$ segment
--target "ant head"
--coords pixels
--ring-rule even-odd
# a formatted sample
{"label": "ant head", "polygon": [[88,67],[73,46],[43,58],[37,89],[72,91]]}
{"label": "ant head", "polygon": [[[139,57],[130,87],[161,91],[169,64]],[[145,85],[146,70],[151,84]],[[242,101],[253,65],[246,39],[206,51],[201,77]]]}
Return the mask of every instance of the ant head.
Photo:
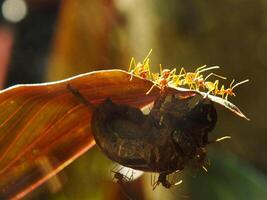
{"label": "ant head", "polygon": [[228,88],[230,89],[226,89],[226,93],[231,96],[236,96],[234,92],[233,93],[233,88]]}
{"label": "ant head", "polygon": [[163,70],[162,71],[162,77],[165,79],[169,77],[171,72],[169,69],[165,69]]}
{"label": "ant head", "polygon": [[195,79],[196,75],[196,73],[187,73],[186,78],[191,80]]}

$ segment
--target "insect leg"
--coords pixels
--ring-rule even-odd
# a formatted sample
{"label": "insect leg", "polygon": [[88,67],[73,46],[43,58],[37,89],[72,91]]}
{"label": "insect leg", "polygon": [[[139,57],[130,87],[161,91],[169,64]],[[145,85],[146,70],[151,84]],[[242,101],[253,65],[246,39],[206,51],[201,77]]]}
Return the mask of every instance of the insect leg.
{"label": "insect leg", "polygon": [[143,61],[143,64],[148,60],[151,53],[152,53],[152,49],[151,48],[149,52]]}
{"label": "insect leg", "polygon": [[67,88],[79,101],[90,109],[93,110],[95,109],[95,106],[88,101],[79,91],[80,90],[78,90],[70,85],[71,84],[67,84],[66,88],[67,86]]}
{"label": "insect leg", "polygon": [[[132,80],[134,73],[135,70],[137,66],[134,58],[132,56],[131,62],[130,60],[130,65],[128,71],[131,75],[130,81],[131,80]],[[133,65],[133,70],[132,68]]]}
{"label": "insect leg", "polygon": [[148,95],[153,89],[156,85],[156,83],[152,85],[150,89],[146,92],[146,95]]}
{"label": "insect leg", "polygon": [[182,67],[179,73],[180,77],[181,75],[185,75],[186,73],[186,72],[185,68]]}

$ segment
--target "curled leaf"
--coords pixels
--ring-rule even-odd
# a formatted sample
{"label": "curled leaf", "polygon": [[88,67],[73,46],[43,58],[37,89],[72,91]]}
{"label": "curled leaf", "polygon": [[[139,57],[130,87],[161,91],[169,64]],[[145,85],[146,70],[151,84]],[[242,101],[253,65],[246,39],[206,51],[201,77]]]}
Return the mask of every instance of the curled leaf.
{"label": "curled leaf", "polygon": [[[83,105],[67,88],[67,84],[78,90],[89,101],[96,106],[108,98],[117,103],[142,108],[154,102],[161,90],[156,86],[148,95],[146,94],[153,85],[152,81],[147,80],[134,76],[122,70],[104,70],[83,74],[60,81],[47,83],[35,84],[17,85],[4,90],[0,91],[0,199],[5,198],[10,198],[19,199],[43,183],[61,170],[82,154],[95,145],[92,133],[90,121],[93,111]],[[217,103],[225,107],[239,116],[247,119],[237,107],[230,103],[220,98],[208,95],[208,98]],[[187,98],[200,93],[186,89],[168,88],[167,92],[175,95],[180,98]]]}
{"label": "curled leaf", "polygon": [[[92,135],[90,122],[92,114],[92,110],[84,106],[67,88],[68,84],[81,92],[92,104],[97,105],[107,98],[111,98],[114,102],[141,108],[152,103],[157,97],[160,91],[157,87],[148,95],[145,94],[154,84],[150,81],[135,77],[130,81],[131,75],[125,71],[119,70],[107,70],[88,73],[80,75],[60,81],[48,83],[36,84],[17,85],[1,91],[0,98],[0,198],[10,198],[19,199],[21,198],[53,176],[78,157],[92,147],[95,143]],[[169,88],[169,92],[175,94],[181,98],[185,98],[194,95],[196,92],[188,91],[181,91]]]}
{"label": "curled leaf", "polygon": [[[232,112],[243,118],[247,120],[251,120],[243,114],[239,108],[229,101],[226,100],[216,96],[210,95],[208,95],[208,98],[212,101],[218,104],[223,106]],[[207,94],[203,93],[201,94],[204,96]]]}

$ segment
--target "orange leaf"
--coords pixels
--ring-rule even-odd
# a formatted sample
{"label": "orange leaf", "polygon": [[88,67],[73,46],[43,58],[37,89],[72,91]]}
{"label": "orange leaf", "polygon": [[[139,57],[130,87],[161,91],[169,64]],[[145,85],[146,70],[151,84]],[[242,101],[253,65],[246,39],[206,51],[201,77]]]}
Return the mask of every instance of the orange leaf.
{"label": "orange leaf", "polygon": [[[82,154],[94,146],[95,143],[93,139],[90,122],[91,121],[92,111],[81,103],[67,88],[68,84],[81,92],[92,104],[97,105],[107,98],[111,98],[115,103],[128,105],[141,108],[152,103],[159,94],[159,88],[155,87],[147,96],[146,93],[154,83],[151,81],[135,77],[130,81],[131,75],[125,71],[119,70],[105,70],[80,75],[60,81],[55,82],[38,84],[18,85],[4,90],[0,92],[0,198],[8,198],[19,199],[43,183],[61,170]],[[195,91],[168,88],[168,92],[180,97],[185,98],[195,95]],[[245,116],[233,105],[231,110],[240,116]]]}

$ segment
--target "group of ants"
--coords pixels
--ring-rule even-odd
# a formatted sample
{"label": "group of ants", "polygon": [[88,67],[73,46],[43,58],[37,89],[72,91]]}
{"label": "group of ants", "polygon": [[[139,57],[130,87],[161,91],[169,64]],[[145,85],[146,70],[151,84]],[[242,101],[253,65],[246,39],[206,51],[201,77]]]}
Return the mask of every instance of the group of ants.
{"label": "group of ants", "polygon": [[160,64],[160,73],[151,73],[150,68],[149,61],[150,61],[149,57],[152,51],[151,49],[150,51],[142,63],[138,62],[137,65],[134,58],[132,58],[130,64],[128,72],[132,75],[131,79],[135,75],[140,77],[144,79],[152,80],[155,84],[148,90],[147,94],[149,94],[155,86],[159,87],[161,91],[164,91],[168,86],[173,87],[187,87],[192,90],[201,91],[205,91],[206,95],[211,94],[217,96],[221,96],[223,99],[228,100],[228,96],[236,96],[233,90],[238,86],[245,83],[249,81],[249,79],[234,84],[235,80],[231,81],[229,88],[227,88],[223,85],[219,88],[219,80],[213,81],[215,82],[207,81],[209,77],[214,76],[221,79],[225,80],[227,78],[213,73],[209,73],[206,77],[201,73],[211,70],[221,68],[218,66],[207,67],[207,65],[204,65],[196,69],[195,72],[186,72],[185,68],[182,67],[179,73],[176,75],[176,67],[172,70],[168,69],[162,69],[162,66]]}
{"label": "group of ants", "polygon": [[[128,71],[131,75],[131,81],[134,75],[154,82],[153,86],[147,91],[147,95],[152,91],[155,86],[159,87],[161,92],[164,92],[167,87],[186,87],[191,90],[202,92],[206,92],[206,97],[210,94],[217,96],[219,96],[223,99],[228,100],[228,96],[236,96],[233,90],[238,86],[245,83],[249,81],[249,79],[234,84],[235,80],[234,78],[231,83],[228,89],[223,85],[219,86],[219,81],[218,79],[213,82],[211,81],[206,81],[212,76],[213,76],[223,80],[227,78],[214,73],[210,73],[204,78],[203,72],[209,71],[211,70],[220,68],[219,66],[215,66],[209,67],[206,65],[199,67],[193,72],[188,72],[182,67],[177,75],[176,67],[172,70],[168,69],[162,69],[162,66],[160,64],[160,73],[151,73],[150,68],[149,61],[150,61],[149,57],[152,51],[151,50],[141,64],[141,62],[136,63],[135,59],[133,57],[131,60]],[[114,174],[113,180],[122,185],[127,182],[133,181],[133,174],[129,178],[127,174],[120,173],[121,168],[120,170],[111,170]],[[152,181],[151,184],[153,187],[153,191],[158,185],[158,181]],[[222,140],[226,138],[231,138],[228,136],[218,139],[218,141]],[[180,181],[173,185],[178,185],[182,183],[182,181]]]}

